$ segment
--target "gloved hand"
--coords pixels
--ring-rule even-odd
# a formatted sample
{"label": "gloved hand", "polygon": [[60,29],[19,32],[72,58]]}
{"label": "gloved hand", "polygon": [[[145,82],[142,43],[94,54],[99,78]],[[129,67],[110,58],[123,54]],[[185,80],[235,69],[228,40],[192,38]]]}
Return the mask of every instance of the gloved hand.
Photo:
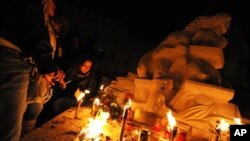
{"label": "gloved hand", "polygon": [[67,88],[66,87],[66,83],[64,82],[65,74],[62,70],[58,70],[57,72],[53,72],[46,74],[44,74],[44,77],[49,84],[53,86],[55,86],[55,82],[58,82],[63,89]]}

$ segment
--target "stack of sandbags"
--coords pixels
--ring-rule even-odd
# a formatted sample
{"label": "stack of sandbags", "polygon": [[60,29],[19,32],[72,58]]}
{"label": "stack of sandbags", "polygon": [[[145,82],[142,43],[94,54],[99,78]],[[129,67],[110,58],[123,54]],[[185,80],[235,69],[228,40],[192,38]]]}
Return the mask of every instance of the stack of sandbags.
{"label": "stack of sandbags", "polygon": [[186,130],[192,129],[191,136],[196,138],[200,138],[199,134],[203,134],[203,138],[207,139],[212,138],[216,136],[215,127],[216,129],[216,122],[223,119],[230,124],[235,124],[234,118],[241,118],[239,108],[234,104],[228,102],[233,98],[234,94],[234,90],[221,87],[204,83],[186,80],[182,85],[179,90],[170,102],[169,106],[175,113],[175,117],[179,126],[178,127],[182,129],[188,131]]}
{"label": "stack of sandbags", "polygon": [[[165,94],[169,94],[173,87],[173,81],[171,80],[153,79],[154,80],[144,79],[135,79],[135,91],[132,103],[132,108],[134,109],[138,109],[149,112],[155,113],[161,116],[165,115],[167,109],[165,102]],[[171,95],[168,96],[171,97]]]}
{"label": "stack of sandbags", "polygon": [[119,105],[124,105],[124,103],[128,95],[133,95],[134,93],[134,87],[135,89],[134,81],[136,77],[137,79],[137,75],[133,73],[129,72],[127,76],[125,77],[118,76],[115,81],[114,79],[109,86],[110,89],[112,89],[113,93],[116,97],[117,101]]}
{"label": "stack of sandbags", "polygon": [[124,92],[133,94],[134,92],[134,79],[137,78],[137,75],[130,72],[129,72],[127,76],[126,77],[122,77],[120,76],[116,77],[116,80],[113,80],[110,85],[109,87],[110,87],[119,91],[123,91]]}

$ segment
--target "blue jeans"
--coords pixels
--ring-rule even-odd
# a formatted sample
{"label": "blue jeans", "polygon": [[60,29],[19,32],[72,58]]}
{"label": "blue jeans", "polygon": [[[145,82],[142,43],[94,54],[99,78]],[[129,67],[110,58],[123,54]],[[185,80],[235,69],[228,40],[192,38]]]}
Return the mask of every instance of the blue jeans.
{"label": "blue jeans", "polygon": [[20,137],[21,132],[23,115],[26,109],[27,104],[26,102],[27,92],[29,80],[29,74],[31,70],[31,66],[25,58],[18,52],[14,50],[4,47],[0,45],[0,141],[18,141]]}

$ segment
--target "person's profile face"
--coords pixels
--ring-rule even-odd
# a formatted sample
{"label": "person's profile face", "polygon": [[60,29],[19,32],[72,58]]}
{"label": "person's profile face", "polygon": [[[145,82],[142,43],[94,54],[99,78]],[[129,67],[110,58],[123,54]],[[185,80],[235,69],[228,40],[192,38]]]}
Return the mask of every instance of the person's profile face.
{"label": "person's profile face", "polygon": [[80,68],[81,72],[85,74],[85,73],[89,72],[92,66],[92,61],[88,60],[87,60],[83,62]]}

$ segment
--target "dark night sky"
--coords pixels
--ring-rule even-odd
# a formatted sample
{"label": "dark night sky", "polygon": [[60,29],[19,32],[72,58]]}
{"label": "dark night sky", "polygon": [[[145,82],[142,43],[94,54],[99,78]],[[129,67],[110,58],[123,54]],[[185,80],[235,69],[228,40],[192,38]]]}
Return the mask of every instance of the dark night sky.
{"label": "dark night sky", "polygon": [[142,33],[149,38],[154,39],[158,39],[164,37],[170,33],[177,30],[181,30],[187,24],[198,16],[215,14],[219,12],[227,12],[233,17],[233,21],[240,26],[248,40],[249,37],[249,10],[248,2],[243,0],[192,0],[188,1],[180,0],[159,2],[147,0],[147,1],[134,2],[128,1],[109,1],[101,2],[91,0],[91,4],[89,1],[77,0],[60,0],[75,6],[81,9],[86,9],[92,11],[116,21],[123,23],[129,27],[133,31]]}

